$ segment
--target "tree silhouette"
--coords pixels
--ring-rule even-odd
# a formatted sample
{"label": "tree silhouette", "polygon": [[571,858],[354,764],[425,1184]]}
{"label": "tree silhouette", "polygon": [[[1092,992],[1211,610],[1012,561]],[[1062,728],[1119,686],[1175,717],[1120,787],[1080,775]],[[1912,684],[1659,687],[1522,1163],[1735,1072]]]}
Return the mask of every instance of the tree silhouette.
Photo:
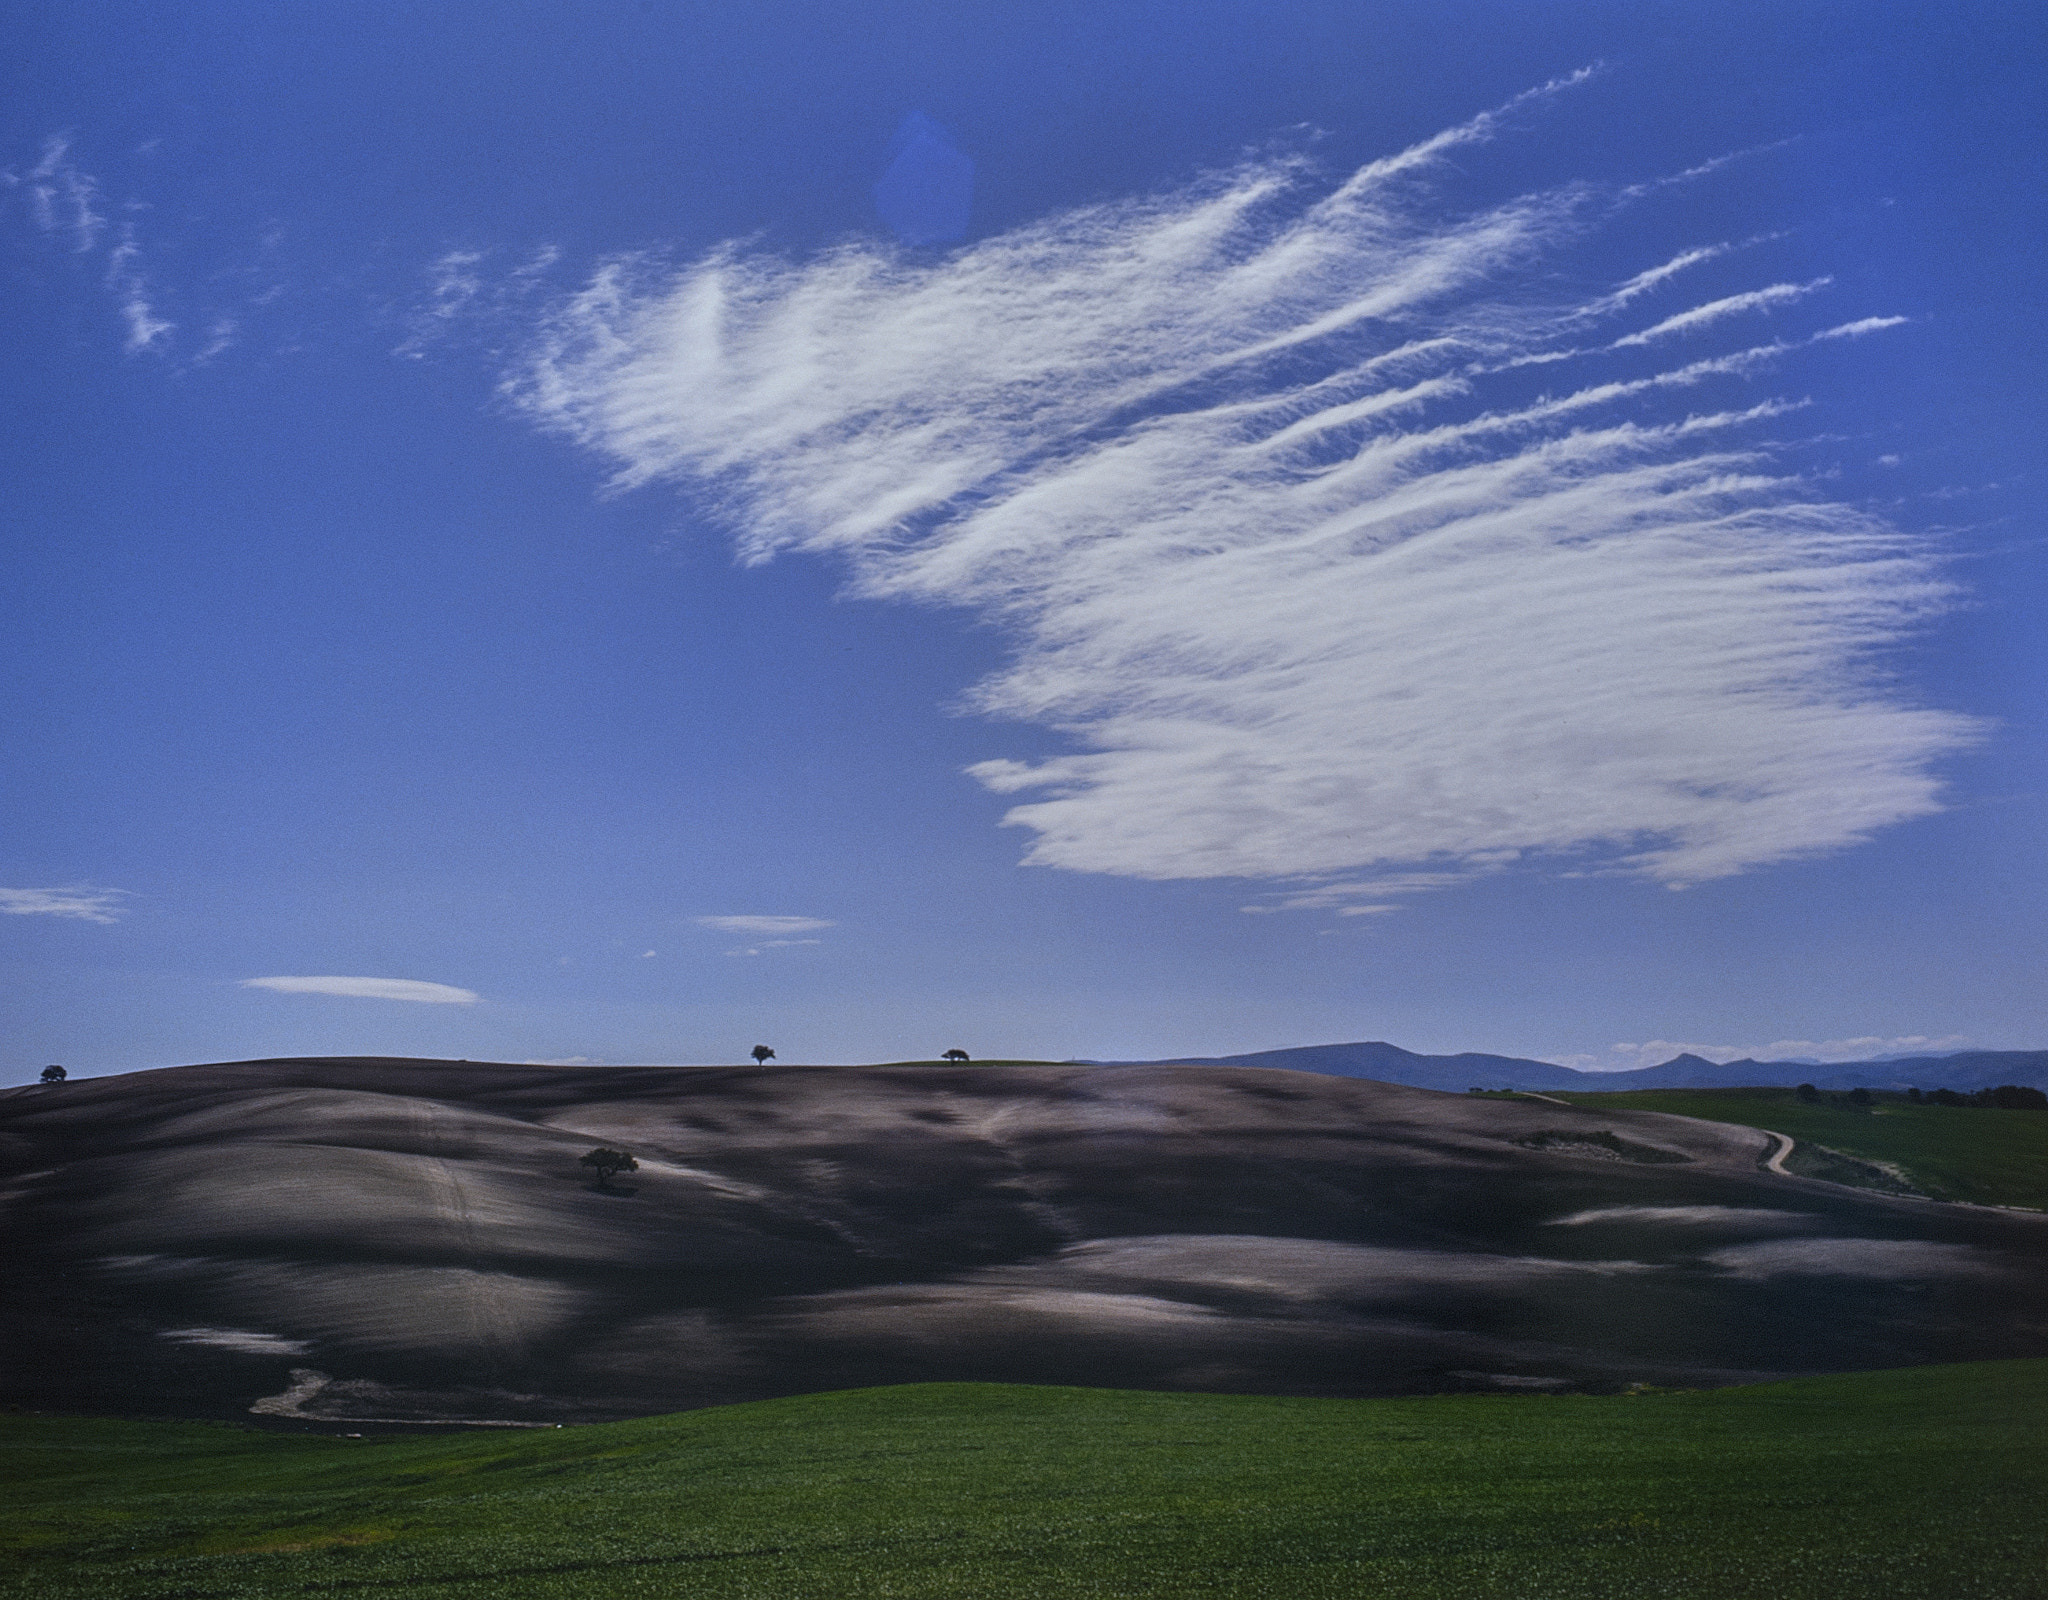
{"label": "tree silhouette", "polygon": [[968,1053],[958,1048],[953,1048],[944,1052],[942,1059],[947,1061],[964,1063],[969,1061]]}
{"label": "tree silhouette", "polygon": [[61,1065],[54,1065],[45,1066],[40,1076],[40,1082],[47,1084],[61,1082],[67,1078],[66,1070]]}
{"label": "tree silhouette", "polygon": [[608,1188],[611,1176],[617,1172],[629,1172],[638,1170],[638,1162],[627,1153],[602,1147],[590,1152],[579,1159],[579,1164],[591,1167],[597,1172],[599,1188]]}
{"label": "tree silhouette", "polygon": [[774,1050],[764,1045],[756,1045],[751,1052],[752,1058],[757,1065],[763,1065],[769,1060],[776,1059]]}

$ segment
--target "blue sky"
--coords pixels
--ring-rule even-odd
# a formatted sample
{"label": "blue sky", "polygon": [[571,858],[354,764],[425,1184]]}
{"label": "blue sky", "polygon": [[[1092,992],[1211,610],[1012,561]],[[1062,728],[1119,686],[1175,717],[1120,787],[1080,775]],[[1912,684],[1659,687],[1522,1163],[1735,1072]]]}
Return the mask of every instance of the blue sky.
{"label": "blue sky", "polygon": [[1689,1049],[1831,1056],[2048,1043],[2043,980],[2041,101],[2044,23],[2025,5],[1745,5],[410,5],[356,3],[283,9],[76,4],[19,7],[0,144],[7,474],[5,833],[0,839],[0,994],[16,1074],[316,1052],[606,1061],[841,1060],[1211,1054],[1360,1037],[1626,1067]]}

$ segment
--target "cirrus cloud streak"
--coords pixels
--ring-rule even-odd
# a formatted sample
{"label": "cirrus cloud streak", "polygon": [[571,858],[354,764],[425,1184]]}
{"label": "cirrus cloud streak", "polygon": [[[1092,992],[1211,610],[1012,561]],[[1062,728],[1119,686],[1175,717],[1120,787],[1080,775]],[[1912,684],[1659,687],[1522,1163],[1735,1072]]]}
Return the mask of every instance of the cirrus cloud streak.
{"label": "cirrus cloud streak", "polygon": [[281,993],[379,999],[432,1004],[475,1004],[482,998],[473,991],[449,985],[419,980],[354,976],[271,976],[242,980],[241,986]]}
{"label": "cirrus cloud streak", "polygon": [[130,891],[75,885],[55,888],[0,888],[0,915],[47,915],[106,924],[114,923],[126,911],[122,902],[129,897]]}
{"label": "cirrus cloud streak", "polygon": [[829,928],[835,925],[832,921],[815,917],[788,915],[704,915],[693,918],[698,925],[721,931],[753,934],[794,935]]}
{"label": "cirrus cloud streak", "polygon": [[[557,309],[509,393],[535,418],[612,460],[618,484],[683,483],[728,523],[747,562],[796,551],[844,560],[859,596],[960,606],[1011,631],[1014,660],[968,695],[969,709],[1061,730],[1071,753],[971,767],[988,789],[1024,797],[1005,819],[1036,834],[1027,862],[1145,878],[1239,877],[1278,885],[1276,907],[1365,909],[1534,856],[1680,886],[1842,846],[1939,807],[1931,762],[1974,737],[1968,719],[1911,704],[1883,681],[1875,656],[1947,599],[1923,552],[1873,517],[1822,496],[1780,466],[1769,430],[1794,407],[1740,388],[1810,346],[1893,325],[1876,316],[1704,354],[1698,344],[1753,311],[1789,316],[1828,281],[1768,286],[1659,312],[1652,303],[1735,247],[1711,242],[1562,303],[1546,287],[1558,252],[1648,192],[1571,184],[1462,213],[1435,188],[1446,151],[1492,139],[1554,84],[1316,192],[1305,162],[1258,159],[1177,192],[1086,207],[985,240],[936,262],[857,242],[796,262],[729,245],[682,269],[615,261]],[[1537,369],[1575,378],[1532,394]]]}

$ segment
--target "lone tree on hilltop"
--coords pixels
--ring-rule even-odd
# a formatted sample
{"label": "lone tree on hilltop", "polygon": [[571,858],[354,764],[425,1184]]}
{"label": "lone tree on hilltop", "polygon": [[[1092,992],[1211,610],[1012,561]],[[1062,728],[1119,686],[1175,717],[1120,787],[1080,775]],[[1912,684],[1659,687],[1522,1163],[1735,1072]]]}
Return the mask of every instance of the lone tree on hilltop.
{"label": "lone tree on hilltop", "polygon": [[967,1063],[970,1058],[966,1051],[956,1048],[944,1051],[942,1059],[951,1062]]}
{"label": "lone tree on hilltop", "polygon": [[764,1045],[756,1045],[750,1053],[757,1066],[764,1065],[767,1061],[775,1059],[775,1051]]}
{"label": "lone tree on hilltop", "polygon": [[630,1172],[638,1170],[638,1162],[627,1153],[607,1148],[600,1147],[581,1157],[578,1163],[595,1169],[599,1188],[608,1188],[611,1176],[618,1172]]}
{"label": "lone tree on hilltop", "polygon": [[62,1082],[67,1077],[66,1069],[60,1065],[54,1065],[45,1066],[40,1075],[40,1082],[47,1084]]}

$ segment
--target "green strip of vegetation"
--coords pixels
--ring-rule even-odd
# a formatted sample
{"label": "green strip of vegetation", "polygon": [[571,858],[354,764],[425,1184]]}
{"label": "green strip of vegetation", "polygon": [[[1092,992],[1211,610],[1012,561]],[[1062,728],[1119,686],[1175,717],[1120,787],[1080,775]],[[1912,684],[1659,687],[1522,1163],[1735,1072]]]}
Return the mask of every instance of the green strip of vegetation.
{"label": "green strip of vegetation", "polygon": [[1865,1160],[1896,1166],[1916,1188],[1937,1199],[2048,1210],[2048,1112],[1912,1103],[1903,1094],[1871,1091],[1869,1105],[1856,1105],[1844,1094],[1822,1094],[1815,1103],[1802,1102],[1790,1088],[1643,1090],[1611,1093],[1557,1092],[1549,1097],[1592,1109],[1615,1108],[1664,1112],[1771,1130]]}
{"label": "green strip of vegetation", "polygon": [[0,1417],[9,1509],[4,1593],[48,1600],[205,1600],[314,1594],[585,1600],[592,1595],[935,1600],[1058,1596],[1399,1597],[1403,1600],[1804,1600],[2038,1600],[2048,1556],[2039,1510],[2048,1491],[2048,1360],[1832,1376],[1753,1388],[1606,1398],[1456,1396],[1350,1401],[943,1384],[816,1395],[566,1431],[403,1438],[262,1434],[224,1424]]}

